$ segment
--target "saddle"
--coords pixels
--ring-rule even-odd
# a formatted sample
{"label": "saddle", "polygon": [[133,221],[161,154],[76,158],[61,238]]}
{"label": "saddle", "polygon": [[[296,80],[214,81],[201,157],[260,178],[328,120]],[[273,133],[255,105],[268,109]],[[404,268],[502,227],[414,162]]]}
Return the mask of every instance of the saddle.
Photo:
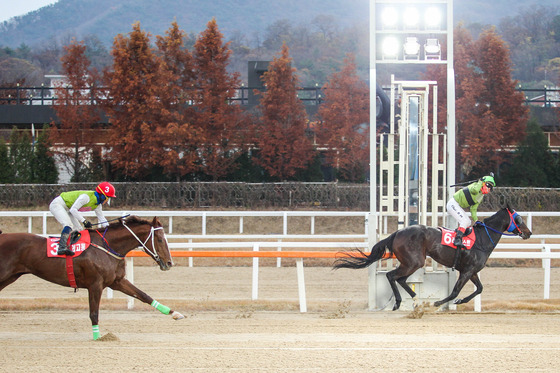
{"label": "saddle", "polygon": [[[456,235],[456,231],[443,227],[438,227],[442,233],[441,244],[447,246],[451,247],[456,249],[457,248],[453,243]],[[463,244],[466,250],[470,250],[473,246],[476,240],[476,236],[474,230],[469,227],[466,231],[462,239]]]}
{"label": "saddle", "polygon": [[[91,238],[88,230],[84,230],[79,232],[75,231],[70,234],[69,244],[68,248],[74,252],[74,257],[79,256],[83,252],[89,247],[91,242]],[[47,237],[47,257],[58,257],[62,258],[66,256],[62,255],[57,255],[59,239],[59,237]]]}

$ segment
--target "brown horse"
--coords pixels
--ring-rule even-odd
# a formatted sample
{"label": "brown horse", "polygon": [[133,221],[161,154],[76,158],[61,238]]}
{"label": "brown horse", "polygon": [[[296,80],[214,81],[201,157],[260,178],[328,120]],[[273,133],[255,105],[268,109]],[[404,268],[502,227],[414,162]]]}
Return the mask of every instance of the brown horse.
{"label": "brown horse", "polygon": [[[173,263],[161,222],[155,216],[151,222],[133,216],[119,219],[103,229],[90,229],[91,244],[80,256],[72,257],[76,287],[88,289],[90,318],[92,323],[94,340],[100,337],[98,324],[99,306],[103,290],[107,287],[124,293],[152,306],[165,314],[171,314],[174,320],[182,319],[183,315],[164,306],[136,287],[125,278],[125,261],[123,260],[127,253],[139,246],[159,264],[161,270],[169,270]],[[47,238],[27,233],[9,233],[0,235],[0,291],[24,274],[32,274],[50,282],[65,286],[71,286],[66,267],[66,258],[47,257]]]}
{"label": "brown horse", "polygon": [[[416,301],[416,294],[406,282],[407,278],[424,265],[427,255],[439,263],[449,267],[453,266],[456,248],[446,245],[442,245],[442,231],[436,228],[419,225],[413,225],[397,231],[375,244],[370,253],[365,253],[360,250],[352,252],[345,252],[334,262],[333,269],[344,268],[364,268],[381,259],[387,250],[395,255],[399,262],[398,266],[386,275],[392,289],[395,299],[393,310],[397,310],[400,306],[402,299],[397,287],[397,283]],[[473,228],[477,240],[471,250],[462,250],[457,269],[460,274],[451,294],[447,297],[434,303],[437,307],[456,298],[469,279],[477,286],[475,291],[463,299],[458,299],[453,303],[460,304],[468,302],[475,296],[481,293],[483,288],[477,273],[484,268],[489,257],[506,230],[527,240],[532,234],[522,219],[509,205],[482,222],[477,222]]]}

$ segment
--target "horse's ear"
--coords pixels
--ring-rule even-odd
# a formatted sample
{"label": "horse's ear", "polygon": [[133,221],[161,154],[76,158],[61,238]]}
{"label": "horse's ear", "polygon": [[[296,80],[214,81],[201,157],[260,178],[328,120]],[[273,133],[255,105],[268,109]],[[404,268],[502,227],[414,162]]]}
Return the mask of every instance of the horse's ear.
{"label": "horse's ear", "polygon": [[505,206],[509,211],[513,211],[513,210],[510,204],[509,200],[506,200],[506,204]]}
{"label": "horse's ear", "polygon": [[155,216],[152,221],[151,225],[155,227],[162,226],[162,225],[157,216]]}

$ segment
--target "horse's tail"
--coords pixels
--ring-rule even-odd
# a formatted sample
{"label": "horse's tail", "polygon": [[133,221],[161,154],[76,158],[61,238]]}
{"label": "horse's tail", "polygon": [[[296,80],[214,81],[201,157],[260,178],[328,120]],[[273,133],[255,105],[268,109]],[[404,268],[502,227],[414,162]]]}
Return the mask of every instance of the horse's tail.
{"label": "horse's tail", "polygon": [[367,267],[373,263],[383,258],[383,257],[387,248],[391,253],[392,251],[393,241],[397,232],[395,232],[388,237],[380,241],[374,245],[369,255],[361,250],[357,249],[347,252],[341,252],[342,256],[336,259],[333,265],[333,269],[346,268],[358,269]]}

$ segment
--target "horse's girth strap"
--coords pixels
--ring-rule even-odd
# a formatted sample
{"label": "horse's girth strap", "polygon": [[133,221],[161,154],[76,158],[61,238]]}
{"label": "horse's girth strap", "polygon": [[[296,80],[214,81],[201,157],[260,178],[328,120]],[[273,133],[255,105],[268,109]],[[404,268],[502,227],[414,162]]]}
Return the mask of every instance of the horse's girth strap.
{"label": "horse's girth strap", "polygon": [[73,260],[72,256],[66,256],[66,271],[70,286],[76,290],[77,286],[75,279],[73,264]]}

